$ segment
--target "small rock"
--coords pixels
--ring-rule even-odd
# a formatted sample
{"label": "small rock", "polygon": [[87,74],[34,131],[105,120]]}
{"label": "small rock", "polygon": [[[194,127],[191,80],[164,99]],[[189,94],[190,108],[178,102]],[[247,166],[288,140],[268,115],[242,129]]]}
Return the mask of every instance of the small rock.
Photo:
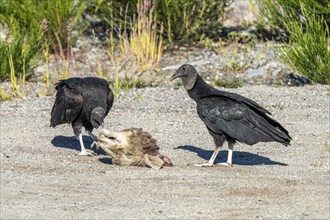
{"label": "small rock", "polygon": [[266,74],[267,72],[264,68],[260,67],[262,68],[255,69],[251,69],[246,72],[246,76],[249,78],[250,77],[256,77],[261,76]]}

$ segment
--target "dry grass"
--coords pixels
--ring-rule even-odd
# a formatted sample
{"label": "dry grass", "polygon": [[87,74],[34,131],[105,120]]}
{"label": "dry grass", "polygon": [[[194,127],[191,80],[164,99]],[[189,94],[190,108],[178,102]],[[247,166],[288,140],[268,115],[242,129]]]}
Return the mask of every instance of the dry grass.
{"label": "dry grass", "polygon": [[153,4],[149,10],[151,0],[146,0],[139,3],[137,7],[138,11],[137,19],[133,18],[131,25],[132,33],[130,37],[129,48],[136,58],[137,63],[142,67],[142,69],[156,68],[160,60],[162,53],[162,41],[161,34],[163,30],[161,26],[160,30],[160,34],[157,34],[157,27],[156,18],[154,14],[155,4]]}
{"label": "dry grass", "polygon": [[16,75],[15,76],[15,71],[13,59],[13,58],[10,47],[9,49],[8,47],[9,55],[9,61],[10,73],[11,89],[15,97],[22,97],[22,95],[20,91]]}
{"label": "dry grass", "polygon": [[[155,10],[156,4],[151,4],[151,0],[143,0],[137,4],[137,12],[130,21],[129,24],[120,24],[119,27],[115,27],[118,31],[118,47],[114,48],[114,40],[113,36],[110,37],[111,45],[109,52],[110,57],[113,63],[118,64],[121,63],[120,67],[117,65],[117,70],[128,64],[132,66],[137,66],[137,68],[134,72],[138,74],[148,70],[155,70],[157,67],[162,55],[162,39],[161,35],[163,30],[162,26],[160,27],[157,26]],[[130,33],[127,32],[127,27],[129,27]],[[125,32],[121,33],[122,28]],[[125,13],[127,13],[127,6]],[[120,54],[115,55],[116,52]]]}

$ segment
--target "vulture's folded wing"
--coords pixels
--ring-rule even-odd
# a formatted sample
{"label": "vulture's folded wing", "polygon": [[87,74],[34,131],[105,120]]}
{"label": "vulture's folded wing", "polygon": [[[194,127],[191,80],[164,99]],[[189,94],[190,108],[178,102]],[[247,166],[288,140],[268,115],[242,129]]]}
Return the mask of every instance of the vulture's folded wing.
{"label": "vulture's folded wing", "polygon": [[111,89],[109,87],[109,93],[107,99],[106,111],[106,115],[107,115],[111,108],[112,108],[114,100],[114,95]]}
{"label": "vulture's folded wing", "polygon": [[234,101],[225,97],[217,96],[212,96],[201,99],[197,103],[197,112],[206,125],[208,129],[215,133],[221,134],[225,134],[235,139],[240,142],[250,145],[261,142],[277,141],[283,143],[288,139],[287,131],[277,126],[278,122],[269,117],[265,114],[261,114],[243,103]]}
{"label": "vulture's folded wing", "polygon": [[64,84],[60,85],[58,85],[57,89],[58,91],[56,95],[56,99],[51,113],[51,127],[56,127],[54,126],[66,123],[72,123],[77,116],[81,112],[83,104],[83,98],[81,94],[76,90],[72,88],[70,88]]}

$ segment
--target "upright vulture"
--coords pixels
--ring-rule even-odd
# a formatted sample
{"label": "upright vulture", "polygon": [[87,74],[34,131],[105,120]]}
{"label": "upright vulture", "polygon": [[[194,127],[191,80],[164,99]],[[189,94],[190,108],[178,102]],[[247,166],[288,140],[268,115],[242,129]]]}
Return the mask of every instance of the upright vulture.
{"label": "upright vulture", "polygon": [[287,130],[278,122],[274,119],[268,116],[270,112],[252,100],[237,94],[218,90],[207,84],[200,76],[195,68],[188,64],[183,64],[169,80],[173,80],[177,78],[181,79],[184,87],[187,91],[189,96],[197,103],[197,112],[200,118],[205,124],[215,143],[215,150],[208,163],[200,164],[196,164],[199,166],[213,166],[217,155],[224,142],[227,141],[229,150],[227,162],[222,165],[232,166],[232,158],[234,143],[239,142],[251,145],[261,142],[269,142],[276,141],[286,146],[290,144],[291,138]]}
{"label": "upright vulture", "polygon": [[95,77],[87,77],[85,78],[71,78],[58,82],[55,88],[57,91],[55,102],[52,109],[50,123],[51,121],[51,127],[67,123],[71,123],[74,133],[79,141],[81,147],[81,151],[79,155],[89,155],[85,148],[82,137],[82,126],[95,141],[95,137],[92,133],[92,130],[99,127],[103,122],[113,104],[114,96],[106,80]]}

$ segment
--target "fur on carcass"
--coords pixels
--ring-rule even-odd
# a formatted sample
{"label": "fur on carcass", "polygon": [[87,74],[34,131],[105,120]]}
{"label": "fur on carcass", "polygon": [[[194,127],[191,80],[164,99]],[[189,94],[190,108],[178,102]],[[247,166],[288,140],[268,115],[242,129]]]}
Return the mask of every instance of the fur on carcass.
{"label": "fur on carcass", "polygon": [[104,129],[101,130],[95,142],[97,146],[102,148],[105,152],[111,156],[113,164],[131,166],[146,166],[150,167],[154,169],[159,169],[164,166],[173,166],[172,161],[167,157],[159,154],[159,148],[156,143],[156,139],[153,138],[149,133],[144,131],[140,128],[130,128],[124,130],[120,132],[114,132]]}

